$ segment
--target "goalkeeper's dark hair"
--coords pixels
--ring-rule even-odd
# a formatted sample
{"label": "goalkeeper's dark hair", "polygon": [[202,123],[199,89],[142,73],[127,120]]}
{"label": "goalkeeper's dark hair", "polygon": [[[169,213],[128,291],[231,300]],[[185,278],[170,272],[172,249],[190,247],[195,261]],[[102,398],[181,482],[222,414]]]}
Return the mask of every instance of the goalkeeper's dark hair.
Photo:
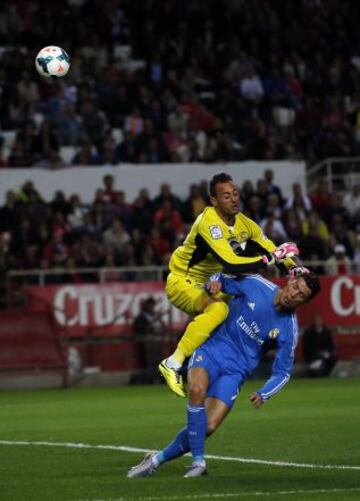
{"label": "goalkeeper's dark hair", "polygon": [[319,293],[321,289],[321,286],[319,278],[314,272],[310,272],[300,275],[304,280],[307,286],[310,290],[312,294],[308,297],[307,301],[309,301]]}
{"label": "goalkeeper's dark hair", "polygon": [[232,178],[229,174],[225,173],[220,173],[215,175],[214,175],[212,179],[210,180],[209,187],[210,196],[215,197],[216,195],[216,185],[220,183],[234,182]]}

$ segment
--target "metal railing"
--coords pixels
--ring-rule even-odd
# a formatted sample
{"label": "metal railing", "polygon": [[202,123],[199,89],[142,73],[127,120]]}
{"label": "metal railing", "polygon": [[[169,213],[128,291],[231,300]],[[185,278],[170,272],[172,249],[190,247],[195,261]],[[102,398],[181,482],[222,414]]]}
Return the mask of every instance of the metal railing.
{"label": "metal railing", "polygon": [[164,280],[168,271],[168,266],[135,266],[131,267],[94,268],[76,268],[68,269],[62,268],[43,270],[45,269],[23,270],[12,270],[7,272],[7,283],[19,281],[29,282],[33,285],[37,285],[42,286],[48,283],[53,283],[51,279],[58,277],[66,282],[67,277],[71,282],[78,277],[82,277],[87,281],[97,283],[108,283],[114,281],[144,281],[151,280],[160,281]]}
{"label": "metal railing", "polygon": [[[115,281],[147,281],[151,280],[160,281],[164,281],[168,272],[168,266],[152,266],[115,267],[109,268],[95,268],[51,269],[45,270],[41,269],[27,270],[19,270],[7,271],[7,283],[24,281],[33,284],[42,286],[52,282],[52,278],[60,277],[66,284],[66,278],[73,282],[74,278],[83,276],[86,282],[101,283],[107,283]],[[313,269],[320,268],[327,269],[328,262],[323,260],[314,260],[310,261],[302,261],[301,265]],[[279,276],[279,269],[273,266],[269,271],[273,271],[275,276]],[[355,263],[350,261],[352,273],[356,274]],[[327,274],[325,270],[323,274]]]}
{"label": "metal railing", "polygon": [[308,194],[312,192],[316,189],[320,179],[325,179],[328,185],[329,190],[331,193],[335,189],[338,191],[344,191],[351,188],[355,183],[359,183],[360,179],[360,157],[336,157],[323,160],[308,169],[306,175],[306,181]]}

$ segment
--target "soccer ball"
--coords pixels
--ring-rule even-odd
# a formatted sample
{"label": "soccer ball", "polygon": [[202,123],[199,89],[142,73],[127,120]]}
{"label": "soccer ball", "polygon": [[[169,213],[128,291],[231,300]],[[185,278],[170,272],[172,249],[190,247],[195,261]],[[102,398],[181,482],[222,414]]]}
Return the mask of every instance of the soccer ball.
{"label": "soccer ball", "polygon": [[70,59],[68,55],[62,48],[55,46],[48,46],[41,49],[37,55],[35,59],[35,65],[38,72],[41,76],[50,77],[61,77],[65,76],[68,72],[70,67]]}

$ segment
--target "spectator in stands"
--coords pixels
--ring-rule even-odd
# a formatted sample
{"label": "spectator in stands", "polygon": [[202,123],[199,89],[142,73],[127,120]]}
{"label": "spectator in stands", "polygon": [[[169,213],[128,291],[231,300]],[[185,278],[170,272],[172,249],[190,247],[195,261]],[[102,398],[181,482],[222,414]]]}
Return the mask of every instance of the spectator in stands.
{"label": "spectator in stands", "polygon": [[255,104],[259,104],[262,100],[264,93],[264,89],[260,77],[257,75],[253,66],[249,66],[244,70],[244,75],[241,79],[240,84],[240,92],[243,97],[248,101]]}
{"label": "spectator in stands", "polygon": [[87,212],[87,208],[82,204],[80,196],[77,194],[72,194],[69,199],[69,212],[67,216],[68,221],[72,228],[76,229],[82,225],[83,217],[84,213]]}
{"label": "spectator in stands", "polygon": [[100,165],[100,159],[96,147],[89,143],[84,143],[80,149],[77,152],[72,160],[71,164],[74,165],[85,166]]}
{"label": "spectator in stands", "polygon": [[318,234],[326,243],[329,239],[329,231],[327,225],[324,220],[321,219],[318,212],[316,210],[312,210],[306,219],[302,221],[302,233],[306,236],[309,232],[310,226],[318,228],[317,229]]}
{"label": "spectator in stands", "polygon": [[135,318],[133,324],[134,334],[136,335],[136,339],[140,341],[142,350],[143,350],[145,374],[142,382],[153,384],[153,383],[160,382],[160,378],[158,374],[157,367],[158,361],[162,358],[165,327],[162,317],[162,313],[156,310],[156,300],[151,296],[142,301],[140,308],[140,312]]}
{"label": "spectator in stands", "polygon": [[26,180],[21,187],[16,193],[18,200],[24,203],[28,203],[35,200],[38,201],[42,201],[42,197],[38,190],[37,189],[33,181],[29,180]]}
{"label": "spectator in stands", "polygon": [[326,214],[325,220],[329,227],[332,228],[337,216],[340,216],[342,221],[344,221],[347,226],[349,222],[350,216],[347,210],[344,206],[341,194],[335,191],[331,193],[330,202],[330,206]]}
{"label": "spectator in stands", "polygon": [[164,146],[162,142],[161,138],[154,130],[154,123],[150,119],[145,119],[143,123],[143,129],[135,138],[134,144],[136,152],[136,155],[140,163],[162,163],[165,159],[165,153]]}
{"label": "spectator in stands", "polygon": [[125,229],[123,224],[120,219],[114,219],[114,220],[110,228],[109,228],[104,232],[103,237],[105,244],[113,245],[117,252],[121,254],[125,245],[130,242],[130,236]]}
{"label": "spectator in stands", "polygon": [[268,194],[269,194],[268,190],[268,186],[266,180],[262,178],[257,179],[256,187],[257,185],[256,194],[260,199],[262,206],[262,211],[265,212],[267,207],[268,199]]}
{"label": "spectator in stands", "polygon": [[299,215],[297,211],[293,209],[289,209],[284,211],[283,218],[284,227],[287,234],[290,240],[298,243],[302,236],[302,229],[301,220]]}
{"label": "spectator in stands", "polygon": [[61,113],[59,118],[58,131],[60,141],[62,145],[69,146],[76,146],[85,140],[85,133],[83,125],[82,117],[78,114],[76,108],[74,104],[70,103],[65,106]]}
{"label": "spectator in stands", "polygon": [[117,160],[116,157],[116,150],[115,141],[111,134],[106,136],[104,136],[99,147],[99,164],[107,166],[111,166],[115,164]]}
{"label": "spectator in stands", "polygon": [[114,176],[110,174],[105,174],[107,175],[104,175],[102,180],[103,184],[103,187],[101,195],[101,201],[111,202],[113,204],[115,203],[119,192],[115,189],[115,180]]}
{"label": "spectator in stands", "polygon": [[138,229],[141,233],[146,234],[148,233],[149,229],[151,229],[153,225],[153,205],[151,201],[148,196],[148,193],[146,189],[140,191],[139,195],[135,199],[133,203],[132,210],[132,223],[134,228]]}
{"label": "spectator in stands", "polygon": [[4,154],[4,139],[1,135],[0,138],[0,168],[7,167],[8,165],[7,159],[5,159]]}
{"label": "spectator in stands", "polygon": [[272,210],[268,209],[266,213],[266,217],[259,223],[265,235],[273,241],[275,245],[279,245],[288,239],[287,235],[283,225],[281,221],[276,218]]}
{"label": "spectator in stands", "polygon": [[23,142],[19,139],[15,139],[11,149],[10,155],[8,158],[8,163],[9,167],[30,167],[33,161],[33,157],[30,152],[26,150]]}
{"label": "spectator in stands", "polygon": [[135,137],[141,134],[143,130],[143,125],[144,121],[141,115],[140,109],[136,106],[137,107],[134,107],[130,114],[125,118],[124,125],[124,130],[125,132],[129,132],[131,137]]}
{"label": "spectator in stands", "polygon": [[[323,261],[327,259],[328,255],[328,242],[321,236],[318,224],[309,224],[308,230],[300,240],[299,245],[300,251],[300,255],[303,261]],[[317,273],[323,273],[324,271],[323,266],[315,264],[311,268]]]}
{"label": "spectator in stands", "polygon": [[151,231],[144,250],[143,249],[142,257],[144,264],[148,264],[155,263],[159,265],[167,264],[172,249],[170,246],[169,240],[156,228],[154,227]]}
{"label": "spectator in stands", "polygon": [[273,213],[275,218],[280,220],[282,218],[283,210],[281,206],[281,202],[278,195],[276,193],[272,193],[267,196],[267,210],[271,210]]}
{"label": "spectator in stands", "polygon": [[248,208],[246,211],[246,215],[255,222],[260,225],[260,224],[263,219],[265,214],[265,210],[262,201],[259,196],[255,194],[250,197],[250,198],[248,202]]}
{"label": "spectator in stands", "polygon": [[77,271],[75,271],[77,268],[77,264],[73,256],[70,255],[66,260],[65,263],[64,269],[62,274],[63,282],[64,283],[82,284],[84,281],[82,274]]}
{"label": "spectator in stands", "polygon": [[354,184],[351,189],[351,190],[346,193],[343,200],[343,205],[350,215],[351,216],[353,217],[358,210],[360,210],[360,185],[358,184]]}
{"label": "spectator in stands", "polygon": [[136,160],[136,155],[135,140],[130,131],[124,129],[123,134],[123,141],[116,146],[114,153],[114,164],[123,163],[134,163]]}
{"label": "spectator in stands", "polygon": [[169,183],[162,183],[160,187],[159,194],[155,197],[154,201],[154,205],[157,209],[163,206],[163,203],[166,201],[170,202],[172,207],[175,209],[179,208],[181,204],[179,197],[175,195],[174,194],[171,187]]}
{"label": "spectator in stands", "polygon": [[33,149],[35,157],[38,160],[46,159],[51,153],[56,152],[58,153],[60,145],[58,136],[53,126],[48,118],[44,118],[40,126],[39,130],[35,132],[33,139]]}
{"label": "spectator in stands", "polygon": [[322,316],[319,313],[315,315],[313,324],[308,327],[304,332],[303,337],[303,353],[304,359],[307,365],[307,371],[309,376],[314,377],[328,377],[337,360],[335,347],[332,336],[332,332],[324,323]]}
{"label": "spectator in stands", "polygon": [[321,179],[318,184],[317,189],[311,194],[310,198],[311,204],[313,209],[318,212],[321,218],[325,219],[331,205],[331,195],[329,191],[329,188],[327,180]]}
{"label": "spectator in stands", "polygon": [[113,245],[104,244],[103,249],[103,254],[104,256],[103,267],[107,269],[103,271],[101,276],[103,281],[108,282],[119,281],[120,277],[119,271],[114,269],[117,267],[122,266],[121,257],[117,253]]}
{"label": "spectator in stands", "polygon": [[331,227],[332,227],[330,238],[333,243],[337,243],[341,244],[345,248],[345,252],[348,257],[352,259],[353,258],[355,242],[355,236],[353,231],[348,227],[347,223],[340,214],[333,215],[332,223]]}
{"label": "spectator in stands", "polygon": [[207,205],[207,203],[200,189],[199,185],[195,184],[192,184],[189,189],[189,194],[184,203],[183,208],[183,216],[184,222],[188,223],[192,223],[200,213],[204,210]]}
{"label": "spectator in stands", "polygon": [[57,267],[65,264],[70,252],[69,246],[65,244],[64,239],[64,231],[60,228],[56,228],[53,233],[52,240],[45,246],[42,258],[46,260],[50,267]]}
{"label": "spectator in stands", "polygon": [[252,181],[248,180],[245,180],[240,191],[239,192],[241,195],[241,201],[243,205],[243,210],[247,210],[249,206],[249,201],[252,195],[256,194],[255,193],[254,187]]}
{"label": "spectator in stands", "polygon": [[154,214],[154,224],[167,239],[172,246],[174,245],[176,237],[181,239],[183,233],[184,227],[182,219],[181,214],[178,210],[174,208],[170,199],[164,199],[163,203],[159,208]]}
{"label": "spectator in stands", "polygon": [[326,263],[326,274],[331,276],[335,276],[345,274],[351,274],[351,261],[346,254],[346,247],[342,244],[339,243],[334,246],[333,252],[327,260]]}
{"label": "spectator in stands", "polygon": [[21,78],[17,84],[16,87],[18,97],[21,102],[25,102],[31,105],[37,104],[40,99],[39,88],[38,83],[33,79],[28,71],[23,71]]}
{"label": "spectator in stands", "polygon": [[298,183],[294,183],[292,187],[292,195],[288,199],[285,205],[285,209],[294,209],[298,214],[301,220],[305,219],[306,215],[310,212],[311,208],[311,202],[308,196],[303,193],[301,185]]}
{"label": "spectator in stands", "polygon": [[274,171],[271,169],[266,169],[264,173],[264,177],[267,185],[268,194],[271,195],[275,194],[277,196],[281,206],[282,206],[283,202],[283,197],[282,192],[280,187],[274,184]]}
{"label": "spectator in stands", "polygon": [[59,190],[57,191],[56,191],[52,200],[50,203],[50,206],[54,212],[54,213],[59,212],[66,218],[71,211],[71,207],[69,202],[66,199],[64,192],[60,190]]}
{"label": "spectator in stands", "polygon": [[20,219],[20,210],[19,203],[15,194],[13,191],[10,190],[6,192],[6,197],[5,204],[0,207],[0,232],[9,232],[14,230],[18,224]]}
{"label": "spectator in stands", "polygon": [[46,169],[51,170],[56,170],[65,167],[65,164],[58,150],[51,150],[36,163],[35,162],[35,166]]}
{"label": "spectator in stands", "polygon": [[122,190],[118,191],[115,199],[113,203],[114,204],[113,209],[114,217],[122,220],[126,229],[130,231],[132,227],[132,208],[131,204],[126,201],[126,193]]}
{"label": "spectator in stands", "polygon": [[86,135],[88,139],[91,144],[100,144],[101,140],[107,132],[109,128],[108,120],[104,112],[98,108],[94,101],[94,99],[89,97],[83,103],[81,107],[81,113],[83,125]]}

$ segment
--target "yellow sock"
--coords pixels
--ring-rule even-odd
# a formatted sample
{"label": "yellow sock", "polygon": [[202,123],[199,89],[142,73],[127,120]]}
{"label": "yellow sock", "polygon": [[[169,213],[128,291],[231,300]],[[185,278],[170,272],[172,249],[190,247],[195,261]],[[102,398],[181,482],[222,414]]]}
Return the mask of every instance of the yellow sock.
{"label": "yellow sock", "polygon": [[[182,363],[184,359],[192,354],[197,348],[203,344],[217,326],[223,322],[227,316],[229,311],[228,305],[223,302],[213,302],[204,309],[204,312],[196,316],[188,325],[183,335],[173,356],[178,362]],[[180,360],[182,355],[183,359]]]}

